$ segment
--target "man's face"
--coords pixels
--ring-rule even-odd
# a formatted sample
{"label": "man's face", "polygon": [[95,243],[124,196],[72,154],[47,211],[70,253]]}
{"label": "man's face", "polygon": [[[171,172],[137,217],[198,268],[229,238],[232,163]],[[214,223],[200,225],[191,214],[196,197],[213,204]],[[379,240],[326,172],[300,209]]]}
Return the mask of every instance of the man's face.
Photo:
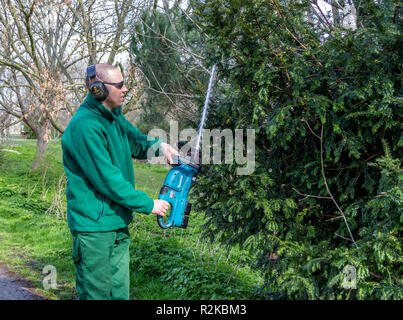
{"label": "man's face", "polygon": [[[113,85],[105,84],[107,88],[109,93],[107,98],[102,102],[108,109],[112,110],[118,108],[122,106],[124,101],[125,95],[128,91],[127,87],[124,84],[120,89]],[[118,83],[123,81],[123,77],[120,71],[118,70],[114,70],[109,72],[107,81],[105,82]]]}

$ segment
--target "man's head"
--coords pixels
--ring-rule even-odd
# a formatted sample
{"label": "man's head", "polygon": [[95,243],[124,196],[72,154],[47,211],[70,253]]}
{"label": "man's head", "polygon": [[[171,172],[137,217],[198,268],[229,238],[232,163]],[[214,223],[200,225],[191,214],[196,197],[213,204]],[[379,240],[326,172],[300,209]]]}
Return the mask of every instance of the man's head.
{"label": "man's head", "polygon": [[87,74],[86,80],[86,84],[88,89],[90,89],[90,86],[96,82],[101,82],[105,87],[107,94],[106,98],[100,101],[110,110],[112,110],[119,107],[123,105],[125,95],[128,90],[123,81],[123,77],[120,71],[115,67],[111,65],[107,64],[96,64],[95,67],[96,73],[95,77],[90,78]]}

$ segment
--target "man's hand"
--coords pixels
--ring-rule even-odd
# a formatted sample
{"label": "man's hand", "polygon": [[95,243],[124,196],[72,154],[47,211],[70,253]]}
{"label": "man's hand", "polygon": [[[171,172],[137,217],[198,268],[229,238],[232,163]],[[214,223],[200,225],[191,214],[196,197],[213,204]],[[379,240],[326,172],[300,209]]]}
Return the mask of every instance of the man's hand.
{"label": "man's hand", "polygon": [[167,162],[170,164],[173,163],[172,155],[173,156],[179,156],[179,153],[170,145],[166,143],[161,143],[161,148],[163,155],[167,158]]}
{"label": "man's hand", "polygon": [[157,215],[164,216],[166,211],[168,210],[170,205],[169,204],[167,201],[158,199],[154,199],[154,206],[152,212],[152,213]]}

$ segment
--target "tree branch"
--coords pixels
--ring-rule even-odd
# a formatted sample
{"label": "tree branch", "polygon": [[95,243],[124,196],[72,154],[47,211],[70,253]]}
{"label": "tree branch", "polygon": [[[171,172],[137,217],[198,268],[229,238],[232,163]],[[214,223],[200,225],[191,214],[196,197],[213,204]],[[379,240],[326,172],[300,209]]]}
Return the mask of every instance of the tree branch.
{"label": "tree branch", "polygon": [[[323,137],[324,125],[322,122],[320,141],[320,149],[321,169],[322,175],[326,189],[331,199],[339,211],[344,220],[346,226],[350,236],[351,241],[355,244],[355,245],[358,250],[358,247],[355,241],[351,231],[347,220],[344,213],[341,209],[330,190],[329,186],[328,185],[325,173],[324,167],[323,152],[324,154],[323,147]],[[325,114],[325,118],[326,120],[326,116]]]}

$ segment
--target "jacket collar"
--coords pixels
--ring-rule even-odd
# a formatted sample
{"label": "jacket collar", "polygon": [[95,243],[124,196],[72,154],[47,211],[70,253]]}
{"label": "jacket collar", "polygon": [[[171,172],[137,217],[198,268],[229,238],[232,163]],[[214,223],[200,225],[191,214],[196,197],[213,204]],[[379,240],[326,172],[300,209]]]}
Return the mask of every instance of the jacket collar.
{"label": "jacket collar", "polygon": [[88,93],[88,94],[84,102],[83,101],[83,106],[88,109],[92,112],[105,118],[111,121],[114,121],[121,113],[121,107],[114,109],[111,111],[100,102],[95,99],[91,94],[92,93]]}

